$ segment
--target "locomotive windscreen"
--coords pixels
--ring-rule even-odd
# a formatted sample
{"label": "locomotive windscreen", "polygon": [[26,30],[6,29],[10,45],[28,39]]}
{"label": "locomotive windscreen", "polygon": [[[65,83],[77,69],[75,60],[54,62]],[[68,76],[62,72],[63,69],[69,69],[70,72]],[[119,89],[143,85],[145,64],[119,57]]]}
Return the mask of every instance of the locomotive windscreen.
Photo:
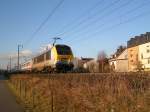
{"label": "locomotive windscreen", "polygon": [[61,55],[72,55],[72,53],[71,48],[65,45],[56,45],[56,49],[58,54]]}

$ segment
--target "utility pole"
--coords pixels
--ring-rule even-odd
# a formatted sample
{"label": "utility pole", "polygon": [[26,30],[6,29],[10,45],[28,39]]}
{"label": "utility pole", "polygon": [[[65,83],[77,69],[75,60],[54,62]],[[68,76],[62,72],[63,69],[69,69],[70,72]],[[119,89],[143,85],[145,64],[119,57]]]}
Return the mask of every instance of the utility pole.
{"label": "utility pole", "polygon": [[10,57],[10,73],[11,71],[11,55]]}
{"label": "utility pole", "polygon": [[8,66],[10,65],[7,65],[7,73],[8,71],[9,66],[8,68]]}
{"label": "utility pole", "polygon": [[20,59],[20,47],[23,48],[23,45],[20,45],[19,43],[18,48],[18,70],[20,70],[19,57]]}
{"label": "utility pole", "polygon": [[54,37],[53,40],[54,40],[53,45],[54,46],[57,40],[61,40],[61,38],[59,37]]}

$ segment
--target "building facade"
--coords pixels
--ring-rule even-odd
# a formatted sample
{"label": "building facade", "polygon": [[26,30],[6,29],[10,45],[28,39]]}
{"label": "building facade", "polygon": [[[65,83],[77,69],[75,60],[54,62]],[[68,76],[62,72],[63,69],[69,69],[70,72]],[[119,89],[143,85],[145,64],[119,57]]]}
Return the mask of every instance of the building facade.
{"label": "building facade", "polygon": [[99,65],[96,59],[92,59],[94,60],[91,60],[84,64],[84,68],[87,70],[92,73],[98,73],[99,71]]}
{"label": "building facade", "polygon": [[127,49],[126,49],[123,51],[118,55],[117,56],[117,51],[113,56],[112,54],[112,58],[109,61],[109,63],[111,71],[120,72],[134,72],[142,70],[146,71],[150,71],[150,32],[146,32],[148,33],[142,34],[139,36],[135,36],[135,37],[130,39],[127,43]]}
{"label": "building facade", "polygon": [[126,49],[123,51],[121,52],[123,53],[119,53],[121,54],[109,60],[109,63],[111,71],[118,72],[128,72],[128,53],[127,55],[128,51],[127,53],[128,50]]}
{"label": "building facade", "polygon": [[146,71],[150,71],[150,42],[147,43],[139,45],[139,60],[142,65],[142,68]]}
{"label": "building facade", "polygon": [[139,52],[138,54],[139,50],[139,46],[136,46],[128,48],[128,69],[129,73],[131,71],[137,71],[137,65],[139,61],[138,56]]}
{"label": "building facade", "polygon": [[117,67],[116,62],[116,58],[111,58],[109,61],[110,70],[111,72],[115,72]]}
{"label": "building facade", "polygon": [[149,71],[150,69],[150,32],[146,32],[148,33],[142,34],[139,36],[135,36],[135,38],[131,38],[127,43],[128,53],[128,67],[129,71],[138,71],[140,69],[147,71]]}
{"label": "building facade", "polygon": [[117,66],[116,67],[116,71],[119,72],[128,72],[128,53],[126,48],[117,58],[116,64]]}

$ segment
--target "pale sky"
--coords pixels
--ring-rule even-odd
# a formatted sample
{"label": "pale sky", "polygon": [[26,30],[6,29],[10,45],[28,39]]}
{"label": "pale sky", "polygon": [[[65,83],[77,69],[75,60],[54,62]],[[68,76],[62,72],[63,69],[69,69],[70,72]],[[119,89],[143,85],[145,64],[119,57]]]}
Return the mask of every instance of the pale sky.
{"label": "pale sky", "polygon": [[[130,38],[150,31],[150,0],[63,0],[59,7],[56,7],[60,2],[62,0],[0,0],[0,62],[2,64],[7,64],[9,55],[14,55],[17,51],[17,45],[22,43],[24,47],[20,50],[30,52],[29,54],[38,52],[41,46],[46,45],[52,43],[52,38],[58,36],[63,39],[57,42],[69,45],[72,47],[74,55],[77,57],[96,57],[99,51],[103,50],[109,55],[115,51],[117,47],[122,44],[126,45],[126,43]],[[33,37],[33,34],[45,20],[46,20],[44,24],[37,33]],[[47,21],[46,19],[50,14],[52,14]],[[57,10],[53,11],[55,7],[56,9]]]}

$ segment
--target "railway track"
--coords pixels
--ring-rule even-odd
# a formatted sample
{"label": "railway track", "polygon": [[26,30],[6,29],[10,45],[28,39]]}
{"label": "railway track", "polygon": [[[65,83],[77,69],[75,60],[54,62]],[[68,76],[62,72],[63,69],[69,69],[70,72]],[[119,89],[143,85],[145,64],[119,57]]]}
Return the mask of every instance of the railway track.
{"label": "railway track", "polygon": [[20,75],[32,77],[38,77],[47,78],[52,77],[67,76],[76,76],[85,77],[89,77],[94,76],[92,77],[97,76],[106,77],[111,76],[116,77],[114,76],[119,77],[117,76],[122,77],[135,77],[136,75],[136,78],[144,78],[148,79],[146,78],[150,79],[150,73],[31,73],[29,74],[12,74],[12,76],[16,75]]}

